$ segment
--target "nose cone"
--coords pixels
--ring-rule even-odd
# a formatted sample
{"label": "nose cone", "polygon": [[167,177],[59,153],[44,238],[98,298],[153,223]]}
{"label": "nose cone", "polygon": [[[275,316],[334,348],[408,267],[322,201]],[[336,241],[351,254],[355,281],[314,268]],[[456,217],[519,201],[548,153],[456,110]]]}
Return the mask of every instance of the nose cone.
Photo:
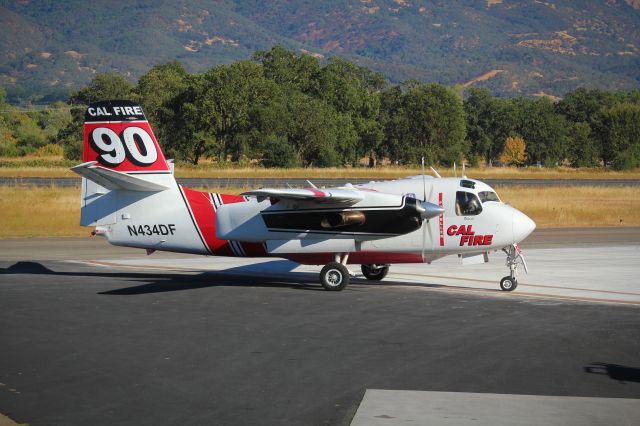
{"label": "nose cone", "polygon": [[523,240],[532,233],[536,226],[535,222],[526,215],[518,210],[514,209],[513,216],[513,230],[514,242],[517,243]]}

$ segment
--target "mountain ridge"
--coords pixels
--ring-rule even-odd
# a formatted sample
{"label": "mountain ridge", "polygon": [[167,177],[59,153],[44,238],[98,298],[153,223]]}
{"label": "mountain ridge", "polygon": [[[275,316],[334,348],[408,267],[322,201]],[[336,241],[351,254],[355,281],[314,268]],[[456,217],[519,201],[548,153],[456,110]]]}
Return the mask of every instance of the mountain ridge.
{"label": "mountain ridge", "polygon": [[382,73],[393,83],[413,79],[467,87],[487,87],[500,96],[559,96],[578,87],[620,90],[636,89],[640,80],[640,0],[577,1],[469,0],[456,2],[391,0],[366,0],[342,2],[280,1],[273,2],[185,0],[178,6],[167,0],[157,1],[141,0],[122,2],[95,1],[88,4],[77,0],[54,2],[42,0],[0,1],[0,26],[5,29],[0,35],[0,83],[14,101],[31,99],[43,101],[66,98],[70,92],[89,82],[96,72],[117,72],[134,81],[155,64],[176,60],[182,61],[190,71],[201,72],[213,66],[251,58],[255,51],[268,49],[276,44],[323,59],[337,55]]}

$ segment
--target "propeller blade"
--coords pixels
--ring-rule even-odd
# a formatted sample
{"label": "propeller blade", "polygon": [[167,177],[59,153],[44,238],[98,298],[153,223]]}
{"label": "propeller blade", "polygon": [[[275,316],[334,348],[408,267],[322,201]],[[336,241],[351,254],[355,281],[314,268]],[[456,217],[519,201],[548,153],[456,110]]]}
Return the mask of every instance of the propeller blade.
{"label": "propeller blade", "polygon": [[426,194],[426,185],[425,168],[424,157],[422,157],[421,160],[422,175],[423,187],[423,201],[427,201]]}
{"label": "propeller blade", "polygon": [[[433,211],[433,207],[440,210],[440,207],[434,204],[429,202],[433,193],[434,186],[432,183],[428,197],[426,194],[426,181],[424,167],[424,156],[422,160],[423,188],[423,202],[420,208],[424,210],[424,214],[421,210],[421,217],[423,221],[422,226],[423,230],[422,249],[422,258],[424,262],[427,242],[427,233],[429,238],[430,244],[432,250],[434,245],[432,232],[430,224],[428,220]],[[440,175],[431,167],[437,177],[440,178]]]}

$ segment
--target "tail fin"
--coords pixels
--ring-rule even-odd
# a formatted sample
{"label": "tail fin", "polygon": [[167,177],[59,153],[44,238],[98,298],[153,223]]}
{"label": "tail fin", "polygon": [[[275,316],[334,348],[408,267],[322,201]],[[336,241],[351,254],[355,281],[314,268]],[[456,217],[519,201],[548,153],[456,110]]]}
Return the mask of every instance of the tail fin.
{"label": "tail fin", "polygon": [[[117,222],[117,212],[129,198],[140,200],[154,194],[176,186],[172,171],[143,112],[142,107],[130,101],[115,100],[99,102],[89,105],[85,113],[83,158],[85,162],[71,169],[82,176],[81,215],[81,225],[86,226],[111,225]],[[137,193],[134,197],[124,195],[118,196],[115,191],[128,194]]]}
{"label": "tail fin", "polygon": [[162,173],[170,172],[170,167],[144,114],[142,107],[131,101],[116,100],[93,103],[87,108],[85,116],[83,158],[85,162],[97,161],[102,166],[119,172],[130,173]]}

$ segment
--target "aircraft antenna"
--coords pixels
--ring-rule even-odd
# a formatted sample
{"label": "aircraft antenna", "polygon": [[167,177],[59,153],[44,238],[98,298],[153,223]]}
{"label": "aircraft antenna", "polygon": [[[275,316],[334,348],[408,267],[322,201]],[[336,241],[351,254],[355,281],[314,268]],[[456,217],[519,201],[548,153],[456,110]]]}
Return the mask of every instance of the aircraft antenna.
{"label": "aircraft antenna", "polygon": [[430,168],[437,178],[441,178],[441,175],[432,167],[430,167]]}
{"label": "aircraft antenna", "polygon": [[453,165],[454,171],[454,176],[457,177],[457,172],[456,163],[455,160]]}
{"label": "aircraft antenna", "polygon": [[466,178],[465,166],[465,162],[463,160],[462,167],[462,177],[465,178]]}
{"label": "aircraft antenna", "polygon": [[311,180],[306,180],[306,181],[312,188],[317,189],[317,186],[310,181]]}

